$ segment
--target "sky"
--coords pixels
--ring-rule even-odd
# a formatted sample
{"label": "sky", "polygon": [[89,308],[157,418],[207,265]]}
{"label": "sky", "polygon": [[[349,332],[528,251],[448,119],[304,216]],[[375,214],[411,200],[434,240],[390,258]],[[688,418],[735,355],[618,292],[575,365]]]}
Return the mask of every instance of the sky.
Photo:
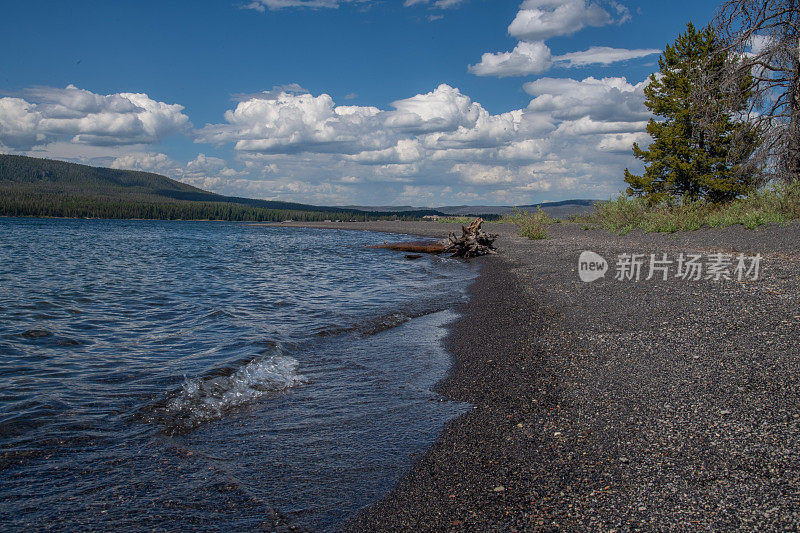
{"label": "sky", "polygon": [[643,90],[651,73],[658,70],[659,53],[683,31],[688,20],[700,27],[708,23],[719,3],[711,1],[518,0],[270,0],[165,2],[164,1],[3,2],[0,65],[0,153],[45,157],[115,168],[152,171],[221,194],[328,205],[519,205],[576,198],[607,199],[625,188],[623,170],[641,171],[641,163],[632,157],[631,143],[649,144]]}

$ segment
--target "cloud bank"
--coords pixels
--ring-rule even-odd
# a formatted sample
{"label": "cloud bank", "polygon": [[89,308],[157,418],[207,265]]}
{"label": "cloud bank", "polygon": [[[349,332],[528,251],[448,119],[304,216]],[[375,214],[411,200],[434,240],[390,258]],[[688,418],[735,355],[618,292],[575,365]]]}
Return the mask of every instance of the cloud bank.
{"label": "cloud bank", "polygon": [[141,93],[120,93],[108,95],[101,95],[69,85],[65,89],[51,88],[36,88],[25,91],[23,97],[0,97],[0,145],[13,150],[25,150],[59,141],[92,146],[118,146],[140,144],[154,144],[171,135],[188,131],[191,126],[189,119],[183,112],[183,106],[156,101]]}
{"label": "cloud bank", "polygon": [[[331,96],[282,92],[269,99],[253,97],[239,102],[224,114],[225,122],[206,125],[197,132],[197,142],[232,148],[241,162],[252,171],[267,169],[260,179],[251,180],[246,186],[292,195],[300,192],[310,198],[355,198],[364,203],[391,195],[397,202],[436,203],[445,201],[515,203],[543,192],[597,196],[613,194],[621,169],[630,162],[630,146],[634,140],[647,144],[642,135],[650,112],[643,106],[645,81],[635,85],[620,77],[596,79],[591,77],[581,80],[542,78],[524,86],[532,98],[527,107],[495,115],[456,88],[443,83],[429,92],[393,102],[388,108],[337,105]],[[243,185],[239,177],[218,183],[229,192]]]}
{"label": "cloud bank", "polygon": [[[524,85],[531,99],[527,106],[495,115],[457,88],[444,83],[429,91],[395,101],[384,107],[338,105],[329,94],[310,94],[295,84],[253,95],[240,95],[234,106],[223,114],[223,121],[192,130],[181,105],[158,102],[138,92],[101,95],[73,87],[32,89],[24,92],[25,98],[0,98],[0,141],[8,151],[71,159],[70,146],[94,164],[157,172],[200,187],[226,194],[328,204],[375,203],[441,204],[446,203],[527,203],[542,195],[604,197],[616,191],[621,170],[631,163],[630,148],[633,141],[648,142],[643,130],[650,114],[643,104],[645,82],[632,84],[622,77],[588,78],[581,80],[542,78]],[[206,149],[191,161],[179,162],[152,148],[166,136],[182,132],[195,143],[234,153],[232,160],[206,155]]]}

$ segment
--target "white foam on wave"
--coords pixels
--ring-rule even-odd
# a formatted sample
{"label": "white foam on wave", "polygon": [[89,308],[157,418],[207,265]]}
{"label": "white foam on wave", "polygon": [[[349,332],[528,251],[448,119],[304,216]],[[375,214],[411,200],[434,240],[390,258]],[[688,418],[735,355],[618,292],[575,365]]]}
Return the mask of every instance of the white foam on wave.
{"label": "white foam on wave", "polygon": [[249,403],[265,395],[285,390],[305,381],[297,371],[299,364],[295,358],[284,356],[273,356],[268,358],[251,361],[229,375],[223,375],[210,378],[188,378],[180,391],[163,406],[162,417],[174,431],[187,430],[208,421],[220,418],[230,409]]}

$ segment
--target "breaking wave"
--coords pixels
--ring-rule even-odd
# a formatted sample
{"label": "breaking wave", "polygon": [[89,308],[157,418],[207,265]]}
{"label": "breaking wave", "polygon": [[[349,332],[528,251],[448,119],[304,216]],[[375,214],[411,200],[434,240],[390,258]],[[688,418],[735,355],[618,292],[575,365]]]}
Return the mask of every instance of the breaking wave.
{"label": "breaking wave", "polygon": [[145,417],[149,421],[163,426],[168,434],[173,435],[185,433],[206,422],[221,418],[228,410],[250,403],[263,396],[285,390],[305,381],[304,377],[297,372],[299,364],[293,357],[275,355],[271,357],[253,360],[235,369],[224,369],[211,376],[187,379],[179,390],[155,405]]}

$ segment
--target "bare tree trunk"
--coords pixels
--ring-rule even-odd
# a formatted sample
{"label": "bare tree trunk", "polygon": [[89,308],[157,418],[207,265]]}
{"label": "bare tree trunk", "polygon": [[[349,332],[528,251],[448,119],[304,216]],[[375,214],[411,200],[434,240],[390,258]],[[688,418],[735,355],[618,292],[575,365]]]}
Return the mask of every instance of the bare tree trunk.
{"label": "bare tree trunk", "polygon": [[800,0],[724,0],[715,17],[714,24],[725,45],[725,50],[734,52],[745,60],[740,64],[752,75],[754,95],[748,115],[761,131],[762,139],[759,163],[773,172],[773,176],[789,182],[800,182]]}
{"label": "bare tree trunk", "polygon": [[790,98],[790,118],[788,130],[788,140],[786,170],[786,178],[788,182],[792,183],[800,180],[800,60],[795,60],[794,78],[792,82]]}

